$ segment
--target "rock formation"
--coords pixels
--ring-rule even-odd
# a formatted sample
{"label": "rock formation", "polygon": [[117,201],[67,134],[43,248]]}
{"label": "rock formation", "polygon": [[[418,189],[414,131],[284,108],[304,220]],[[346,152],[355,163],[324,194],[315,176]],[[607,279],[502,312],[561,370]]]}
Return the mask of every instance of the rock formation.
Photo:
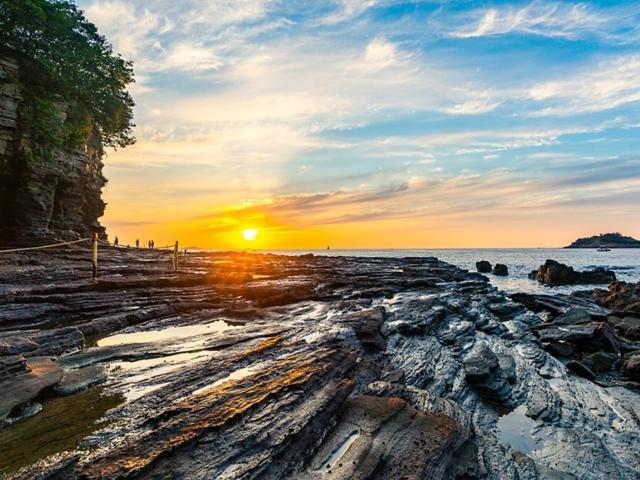
{"label": "rock formation", "polygon": [[[606,319],[610,311],[583,298],[563,297],[554,303],[544,298],[524,299],[538,308],[556,309],[546,321],[489,284],[486,278],[431,258],[361,258],[201,252],[190,254],[180,273],[171,271],[169,252],[102,249],[100,279],[93,283],[86,251],[52,251],[0,256],[0,401],[0,471],[16,479],[50,478],[79,479],[268,478],[327,479],[370,478],[539,480],[551,478],[626,479],[640,476],[640,425],[638,419],[638,344],[619,340]],[[560,362],[549,345],[567,346],[570,351]],[[584,308],[571,310],[571,299]]]}
{"label": "rock formation", "polygon": [[478,272],[483,273],[491,273],[492,269],[491,263],[485,260],[480,261],[476,262],[476,268]]}
{"label": "rock formation", "polygon": [[493,274],[499,276],[508,276],[508,268],[507,266],[503,264],[498,263],[494,266],[493,270]]}
{"label": "rock formation", "polygon": [[580,284],[594,284],[614,282],[616,277],[614,272],[597,266],[594,270],[581,272],[576,271],[571,267],[549,259],[536,270],[532,271],[528,277],[550,286],[554,286]]}
{"label": "rock formation", "polygon": [[[0,206],[0,245],[23,245],[45,243],[60,240],[72,240],[89,236],[98,225],[98,218],[104,214],[105,205],[101,198],[101,191],[106,181],[102,173],[102,163],[103,151],[100,138],[95,129],[83,146],[73,151],[59,149],[52,160],[39,159],[27,154],[30,149],[29,138],[22,132],[20,123],[22,96],[17,63],[6,57],[0,57]],[[65,104],[59,104],[60,116],[66,116]]]}

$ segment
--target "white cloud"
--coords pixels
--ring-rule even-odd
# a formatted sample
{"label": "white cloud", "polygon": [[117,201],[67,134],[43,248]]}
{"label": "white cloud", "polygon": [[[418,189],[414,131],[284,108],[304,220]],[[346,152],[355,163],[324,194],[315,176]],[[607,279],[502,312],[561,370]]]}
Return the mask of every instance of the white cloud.
{"label": "white cloud", "polygon": [[376,0],[336,0],[336,7],[335,11],[323,18],[322,22],[326,24],[337,24],[354,18],[360,15],[370,8],[376,5],[379,2]]}
{"label": "white cloud", "polygon": [[631,103],[640,101],[640,55],[636,54],[620,56],[602,61],[582,72],[575,73],[568,78],[560,80],[544,82],[534,85],[529,91],[529,98],[541,102],[549,104],[535,111],[532,115],[536,116],[555,115],[564,115],[605,110]]}
{"label": "white cloud", "polygon": [[637,26],[635,21],[629,22],[630,31],[615,33],[617,28],[624,27],[629,18],[639,13],[638,9],[597,10],[586,3],[566,3],[535,0],[524,6],[509,6],[478,10],[463,14],[463,25],[450,32],[451,37],[467,38],[514,33],[518,33],[575,39],[590,35],[596,35],[618,41],[637,37]]}
{"label": "white cloud", "polygon": [[213,52],[211,47],[206,47],[192,43],[182,42],[172,45],[161,63],[160,69],[176,70],[190,72],[203,71],[220,68],[223,64],[222,60]]}

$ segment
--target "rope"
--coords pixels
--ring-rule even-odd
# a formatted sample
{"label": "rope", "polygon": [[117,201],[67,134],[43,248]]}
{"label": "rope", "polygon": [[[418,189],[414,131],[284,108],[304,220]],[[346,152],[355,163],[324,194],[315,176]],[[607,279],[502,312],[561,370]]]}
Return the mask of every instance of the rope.
{"label": "rope", "polygon": [[0,253],[8,253],[25,251],[46,249],[49,248],[74,244],[91,240],[91,236],[87,238],[84,238],[76,241],[64,242],[53,244],[41,246],[29,247],[8,249],[0,250]]}

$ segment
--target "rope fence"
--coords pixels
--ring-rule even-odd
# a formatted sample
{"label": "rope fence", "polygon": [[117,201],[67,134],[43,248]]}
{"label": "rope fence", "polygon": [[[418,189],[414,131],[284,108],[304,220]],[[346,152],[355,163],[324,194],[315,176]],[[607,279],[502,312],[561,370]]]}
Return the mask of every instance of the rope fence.
{"label": "rope fence", "polygon": [[0,253],[9,253],[45,249],[68,245],[75,244],[88,241],[92,239],[91,237],[81,239],[67,242],[63,242],[41,246],[28,247],[7,249],[1,249]]}
{"label": "rope fence", "polygon": [[[91,241],[92,245],[92,276],[94,280],[98,278],[98,253],[99,237],[98,233],[94,233],[93,236],[77,240],[57,243],[39,246],[27,247],[4,249],[0,249],[0,254],[7,253],[12,253],[30,251],[41,250],[81,243]],[[179,249],[179,243],[177,240],[175,244],[162,247],[154,247],[154,249],[165,249],[172,248],[171,257],[174,272],[178,271],[180,254]],[[113,246],[119,249],[129,249],[129,247],[123,247]],[[185,258],[186,256],[186,249],[185,251]]]}

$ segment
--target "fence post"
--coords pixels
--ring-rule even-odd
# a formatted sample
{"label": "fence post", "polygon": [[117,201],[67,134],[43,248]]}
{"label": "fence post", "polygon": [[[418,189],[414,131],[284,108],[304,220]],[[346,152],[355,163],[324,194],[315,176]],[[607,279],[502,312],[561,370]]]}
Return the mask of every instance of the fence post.
{"label": "fence post", "polygon": [[176,272],[178,271],[179,261],[179,246],[178,241],[175,242],[173,258],[174,262],[174,271]]}
{"label": "fence post", "polygon": [[97,273],[98,257],[98,233],[94,232],[92,238],[92,277],[96,281],[98,272]]}

